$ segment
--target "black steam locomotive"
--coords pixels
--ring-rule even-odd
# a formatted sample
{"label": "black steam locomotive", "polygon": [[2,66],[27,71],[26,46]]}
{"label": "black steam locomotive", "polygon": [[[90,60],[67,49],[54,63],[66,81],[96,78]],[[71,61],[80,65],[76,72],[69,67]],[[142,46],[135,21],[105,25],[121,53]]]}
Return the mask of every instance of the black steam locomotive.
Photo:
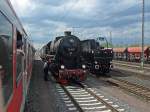
{"label": "black steam locomotive", "polygon": [[50,66],[50,70],[54,75],[58,82],[63,83],[68,83],[68,81],[72,80],[83,81],[85,79],[85,75],[86,69],[85,71],[86,66],[82,63],[83,61],[81,57],[81,43],[78,37],[71,35],[71,32],[67,31],[65,32],[65,36],[62,36],[56,37],[54,41],[50,42],[46,45],[47,57],[50,57],[52,60],[52,62]]}
{"label": "black steam locomotive", "polygon": [[81,44],[82,48],[82,55],[86,62],[86,64],[91,72],[94,73],[108,73],[110,71],[111,63],[113,56],[113,50],[111,49],[105,48],[101,46],[100,46],[99,42],[95,41],[97,40],[91,39],[87,39],[89,40],[84,40],[80,43],[83,43]]}
{"label": "black steam locomotive", "polygon": [[46,61],[47,59],[45,58],[49,58],[51,56],[50,53],[50,46],[52,41],[49,42],[40,49],[39,53],[40,57],[42,60],[42,61]]}

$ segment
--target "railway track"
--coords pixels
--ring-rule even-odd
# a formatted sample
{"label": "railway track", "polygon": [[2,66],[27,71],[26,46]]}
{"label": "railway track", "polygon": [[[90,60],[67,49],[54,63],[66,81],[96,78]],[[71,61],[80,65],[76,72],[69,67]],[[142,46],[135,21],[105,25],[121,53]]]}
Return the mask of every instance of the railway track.
{"label": "railway track", "polygon": [[[111,61],[113,62],[116,63],[114,62],[118,63],[122,63],[132,65],[140,66],[141,64],[142,63],[134,62],[122,61],[116,60]],[[148,64],[149,63],[145,63],[144,66],[146,67],[150,67],[150,63]]]}
{"label": "railway track", "polygon": [[120,107],[113,102],[111,101],[107,98],[99,93],[98,92],[96,89],[88,88],[87,85],[83,84],[82,83],[83,89],[82,87],[68,86],[63,86],[61,85],[57,87],[59,88],[57,88],[59,93],[60,93],[62,98],[68,107],[69,111],[72,112],[123,112],[126,110]]}
{"label": "railway track", "polygon": [[[140,69],[140,64],[138,63],[125,62],[121,61],[113,61],[113,64],[117,66],[121,66],[133,68],[138,69],[140,70],[141,68]],[[146,71],[150,71],[150,65],[149,64],[145,64],[144,68]]]}
{"label": "railway track", "polygon": [[150,89],[143,86],[132,83],[125,80],[120,79],[116,78],[109,78],[107,81],[110,83],[116,84],[115,85],[120,87],[121,88],[126,90],[134,94],[143,98],[148,101],[150,101]]}

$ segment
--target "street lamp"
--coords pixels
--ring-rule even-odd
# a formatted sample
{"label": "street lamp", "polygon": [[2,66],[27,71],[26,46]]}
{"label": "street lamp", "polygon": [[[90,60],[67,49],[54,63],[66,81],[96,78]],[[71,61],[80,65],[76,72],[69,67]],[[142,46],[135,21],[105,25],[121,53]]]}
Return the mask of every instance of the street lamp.
{"label": "street lamp", "polygon": [[142,0],[142,47],[141,60],[141,68],[143,71],[144,67],[144,10],[145,6],[144,8],[145,5],[144,0]]}

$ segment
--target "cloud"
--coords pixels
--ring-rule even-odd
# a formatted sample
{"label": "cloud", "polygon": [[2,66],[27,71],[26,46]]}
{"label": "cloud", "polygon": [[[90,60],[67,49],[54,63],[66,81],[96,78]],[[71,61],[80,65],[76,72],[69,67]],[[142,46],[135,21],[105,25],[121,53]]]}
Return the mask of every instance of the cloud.
{"label": "cloud", "polygon": [[33,4],[35,3],[30,0],[11,0],[11,2],[14,8],[15,8],[18,15],[21,16],[21,17],[30,15],[32,11],[36,8],[36,4]]}
{"label": "cloud", "polygon": [[[109,32],[112,31],[113,37],[113,41],[117,44],[122,41],[129,40],[124,38],[132,38],[130,44],[136,40],[140,43],[141,29],[141,11],[142,5],[141,1],[137,0],[81,0],[19,0],[11,0],[11,1],[25,28],[27,32],[32,38],[36,47],[45,44],[49,41],[54,39],[56,35],[57,36],[62,35],[64,30],[72,30],[74,34],[78,36],[82,39],[91,38],[95,38],[101,34],[102,35],[109,37]],[[150,38],[150,11],[150,4],[149,0],[145,0],[145,38]]]}

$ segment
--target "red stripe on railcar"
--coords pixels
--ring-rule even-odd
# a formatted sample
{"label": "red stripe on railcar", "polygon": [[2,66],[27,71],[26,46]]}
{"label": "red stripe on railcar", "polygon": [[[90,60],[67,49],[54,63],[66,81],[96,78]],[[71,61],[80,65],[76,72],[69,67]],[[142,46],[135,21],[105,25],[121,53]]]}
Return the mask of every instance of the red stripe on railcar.
{"label": "red stripe on railcar", "polygon": [[22,80],[20,80],[18,84],[16,89],[15,90],[12,101],[10,103],[7,109],[7,112],[20,112],[20,108],[22,103],[23,97],[23,87]]}

